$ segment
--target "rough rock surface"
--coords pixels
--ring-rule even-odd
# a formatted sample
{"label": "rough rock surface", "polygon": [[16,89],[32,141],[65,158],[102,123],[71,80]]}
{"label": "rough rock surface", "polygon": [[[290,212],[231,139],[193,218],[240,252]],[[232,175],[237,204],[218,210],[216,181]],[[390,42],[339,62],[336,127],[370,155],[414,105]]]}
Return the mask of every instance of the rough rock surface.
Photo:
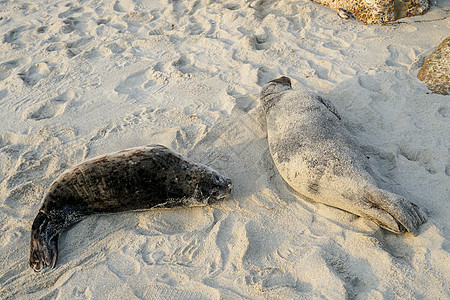
{"label": "rough rock surface", "polygon": [[419,80],[424,81],[433,92],[445,95],[450,95],[450,36],[443,41],[431,55],[427,58],[419,72],[417,76]]}
{"label": "rough rock surface", "polygon": [[400,18],[423,14],[428,11],[430,5],[429,0],[315,0],[316,2],[329,7],[335,10],[344,9],[352,13],[354,17],[358,20],[368,24],[392,22]]}

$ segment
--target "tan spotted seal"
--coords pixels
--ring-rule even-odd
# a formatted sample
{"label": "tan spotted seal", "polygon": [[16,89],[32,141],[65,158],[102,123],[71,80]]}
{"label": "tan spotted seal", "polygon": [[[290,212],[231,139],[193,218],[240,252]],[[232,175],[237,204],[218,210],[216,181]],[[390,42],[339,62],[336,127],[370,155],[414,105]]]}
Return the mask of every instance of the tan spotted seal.
{"label": "tan spotted seal", "polygon": [[400,196],[377,187],[367,158],[360,147],[350,135],[341,122],[339,114],[332,103],[318,95],[307,91],[296,91],[292,89],[290,77],[280,77],[269,82],[263,86],[260,96],[261,102],[266,115],[269,149],[276,167],[283,178],[291,187],[299,193],[315,201],[347,211],[370,220],[382,227],[396,233],[409,232],[417,236],[419,226],[427,220],[425,214],[419,207]]}
{"label": "tan spotted seal", "polygon": [[63,173],[52,183],[44,197],[43,203],[33,223],[31,232],[30,265],[35,271],[40,271],[44,268],[55,266],[58,254],[58,239],[61,231],[91,214],[113,213],[134,210],[141,210],[159,208],[202,206],[210,204],[228,197],[232,190],[231,180],[221,175],[210,167],[195,163],[161,145],[150,145],[148,146],[132,148],[94,158],[77,165]]}

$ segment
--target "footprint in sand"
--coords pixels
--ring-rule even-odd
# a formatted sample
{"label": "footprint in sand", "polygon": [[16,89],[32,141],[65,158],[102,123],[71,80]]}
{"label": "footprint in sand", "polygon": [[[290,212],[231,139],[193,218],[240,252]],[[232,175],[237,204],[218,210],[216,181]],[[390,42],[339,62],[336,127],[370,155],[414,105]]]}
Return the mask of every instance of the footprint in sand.
{"label": "footprint in sand", "polygon": [[360,86],[368,90],[373,92],[378,93],[381,91],[381,87],[378,81],[373,76],[367,75],[360,75],[362,76],[358,76],[358,82]]}
{"label": "footprint in sand", "polygon": [[249,33],[245,34],[251,36],[250,41],[250,47],[255,50],[266,50],[270,48],[271,42],[272,40],[273,42],[273,34],[272,36],[271,31],[268,27],[264,27],[264,28],[256,30],[256,32],[254,33]]}
{"label": "footprint in sand", "polygon": [[172,62],[172,66],[177,70],[183,74],[190,74],[195,72],[195,69],[192,64],[190,59],[184,54],[180,54],[182,55],[176,60]]}
{"label": "footprint in sand", "polygon": [[27,63],[27,60],[25,59],[16,59],[8,61],[0,64],[0,81],[5,79],[11,74],[13,70],[26,63]]}
{"label": "footprint in sand", "polygon": [[248,286],[256,288],[267,289],[280,289],[281,287],[290,289],[297,290],[298,286],[297,281],[294,276],[285,270],[278,268],[264,268],[266,269],[251,270],[249,275],[245,276],[245,281]]}
{"label": "footprint in sand", "polygon": [[330,78],[330,71],[332,68],[332,67],[331,63],[324,61],[320,62],[320,64],[318,64],[312,60],[309,60],[307,61],[311,69],[313,69],[315,74],[318,78],[329,81],[333,82],[335,81]]}
{"label": "footprint in sand", "polygon": [[242,5],[235,3],[227,3],[229,4],[225,4],[224,7],[229,10],[236,10],[242,7],[240,6]]}
{"label": "footprint in sand", "polygon": [[244,89],[239,87],[233,86],[230,85],[227,89],[227,94],[233,98],[235,103],[239,108],[245,112],[249,111],[256,106],[256,102],[249,96],[246,93]]}
{"label": "footprint in sand", "polygon": [[68,10],[62,13],[58,14],[58,18],[62,18],[60,19],[66,18],[76,13],[80,13],[84,11],[84,8],[82,7],[70,7]]}
{"label": "footprint in sand", "polygon": [[16,43],[20,37],[22,32],[26,29],[26,26],[19,26],[4,34],[3,39],[3,43]]}
{"label": "footprint in sand", "polygon": [[84,47],[86,46],[94,39],[91,37],[84,37],[72,42],[67,42],[66,45],[67,52],[66,53],[69,58],[71,58],[81,53],[83,48],[84,49],[88,47]]}
{"label": "footprint in sand", "polygon": [[41,63],[36,64],[27,69],[26,71],[18,73],[19,77],[22,79],[25,84],[29,86],[33,86],[38,83],[38,82],[44,78],[48,77],[50,75],[52,67],[49,63],[45,62],[41,62]]}
{"label": "footprint in sand", "polygon": [[3,199],[3,205],[13,207],[21,201],[35,201],[31,199],[37,199],[35,194],[39,192],[42,188],[39,184],[48,173],[49,168],[55,165],[56,158],[58,157],[41,152],[28,145],[24,145],[20,136],[1,136],[2,141],[2,156],[8,158],[1,163],[7,166],[7,169],[4,169],[2,185],[6,192]]}
{"label": "footprint in sand", "polygon": [[[124,253],[117,253],[106,260],[106,264],[109,270],[115,274],[115,275],[121,279],[125,279],[128,276],[132,276],[140,272],[140,266],[136,259],[132,258]],[[124,247],[121,252],[126,252],[126,247]]]}
{"label": "footprint in sand", "polygon": [[4,88],[6,89],[0,90],[0,100],[1,100],[7,96],[8,94],[8,89]]}
{"label": "footprint in sand", "polygon": [[79,30],[85,29],[84,28],[84,23],[79,20],[73,17],[69,17],[65,19],[64,18],[63,23],[66,24],[62,27],[61,32],[65,34],[71,33],[72,32],[78,29]]}
{"label": "footprint in sand", "polygon": [[111,123],[100,129],[95,131],[93,136],[89,142],[92,142],[103,138],[107,136],[112,133],[116,133],[121,131],[125,129],[126,127],[136,125],[140,123],[144,120],[144,121],[148,120],[152,120],[152,114],[155,110],[152,108],[145,108],[145,109],[137,111],[124,117],[123,120],[114,124]]}
{"label": "footprint in sand", "polygon": [[31,119],[37,121],[45,119],[48,119],[61,114],[64,112],[65,108],[65,103],[61,104],[51,100],[48,100],[36,110],[30,113],[26,116],[27,119]]}
{"label": "footprint in sand", "polygon": [[154,85],[154,81],[149,78],[148,73],[148,69],[144,69],[127,76],[124,80],[120,82],[118,86],[114,89],[117,93],[130,95],[131,97],[138,98],[141,96],[146,96],[143,94],[146,94],[145,90]]}
{"label": "footprint in sand", "polygon": [[36,31],[41,34],[46,32],[48,28],[47,26],[40,26],[42,27],[38,27]]}
{"label": "footprint in sand", "polygon": [[259,67],[258,69],[257,67],[256,80],[257,84],[262,86],[264,83],[269,81],[273,76],[273,74],[270,69],[269,69],[265,67]]}
{"label": "footprint in sand", "polygon": [[64,94],[60,96],[50,100],[45,101],[42,105],[42,103],[36,106],[29,111],[24,114],[24,118],[33,120],[38,121],[51,118],[57,116],[61,115],[65,110],[67,103],[73,95]]}
{"label": "footprint in sand", "polygon": [[437,173],[437,169],[436,168],[433,164],[432,154],[431,150],[427,149],[416,149],[412,148],[408,145],[404,145],[399,147],[399,149],[398,154],[399,154],[404,157],[408,160],[413,162],[417,162],[421,164],[426,170],[428,172],[431,174],[435,174]]}
{"label": "footprint in sand", "polygon": [[261,35],[256,35],[254,36],[253,45],[254,49],[259,50],[267,50],[269,47],[267,43],[268,39],[268,36],[265,34]]}
{"label": "footprint in sand", "polygon": [[385,60],[386,65],[396,67],[402,66],[411,67],[419,58],[415,49],[411,47],[401,46],[396,46],[388,45],[387,49],[389,53],[389,58]]}
{"label": "footprint in sand", "polygon": [[8,189],[20,189],[23,185],[28,186],[33,183],[33,180],[38,178],[43,175],[54,161],[55,157],[48,155],[43,155],[38,153],[34,150],[29,150],[22,153],[18,159],[15,167],[14,165],[15,172],[11,172],[12,174],[7,178],[5,182]]}
{"label": "footprint in sand", "polygon": [[134,9],[134,5],[133,1],[129,0],[119,0],[115,2],[114,7],[113,7],[115,11],[120,12],[133,11]]}
{"label": "footprint in sand", "polygon": [[450,111],[449,107],[445,106],[441,106],[437,111],[436,116],[437,118],[442,120],[445,121],[450,117]]}

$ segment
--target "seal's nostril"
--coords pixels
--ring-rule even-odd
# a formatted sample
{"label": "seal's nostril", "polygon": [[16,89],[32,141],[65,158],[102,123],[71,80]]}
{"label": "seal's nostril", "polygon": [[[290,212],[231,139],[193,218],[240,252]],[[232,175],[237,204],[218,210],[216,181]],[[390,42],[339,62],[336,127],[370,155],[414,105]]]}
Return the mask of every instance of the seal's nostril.
{"label": "seal's nostril", "polygon": [[227,179],[226,182],[226,186],[231,190],[233,187],[232,181],[229,179]]}
{"label": "seal's nostril", "polygon": [[215,175],[214,173],[213,178],[215,184],[219,184],[220,182],[219,176],[216,174]]}

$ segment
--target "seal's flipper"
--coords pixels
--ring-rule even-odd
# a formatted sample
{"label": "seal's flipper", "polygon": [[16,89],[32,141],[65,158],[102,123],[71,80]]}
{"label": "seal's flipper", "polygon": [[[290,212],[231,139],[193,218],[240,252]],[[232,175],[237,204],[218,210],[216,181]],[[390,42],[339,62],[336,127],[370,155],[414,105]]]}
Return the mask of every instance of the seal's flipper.
{"label": "seal's flipper", "polygon": [[393,194],[382,191],[384,194],[388,194],[389,205],[385,210],[397,219],[396,220],[404,226],[406,230],[415,236],[419,234],[419,226],[427,221],[426,214],[416,205],[406,200],[402,197],[398,195]]}
{"label": "seal's flipper", "polygon": [[30,248],[30,265],[36,272],[40,272],[44,268],[50,267],[52,268],[55,266],[58,254],[58,242],[60,230],[57,228],[61,227],[53,224],[45,213],[39,212],[34,221],[32,226]]}
{"label": "seal's flipper", "polygon": [[334,105],[328,100],[320,96],[317,96],[318,100],[327,107],[327,109],[331,111],[340,121],[341,119],[341,117]]}
{"label": "seal's flipper", "polygon": [[[385,229],[398,233],[407,231],[416,236],[418,233],[419,226],[427,221],[426,214],[416,205],[406,200],[401,196],[379,189],[378,189],[364,196],[366,203],[371,208],[365,209],[365,214],[370,215],[370,219]],[[389,215],[388,219],[391,218],[398,224],[383,221],[386,215]],[[383,219],[379,217],[376,216],[383,216]]]}
{"label": "seal's flipper", "polygon": [[363,211],[358,215],[373,222],[379,226],[389,231],[399,234],[403,233],[407,231],[405,227],[396,220],[395,218],[385,211],[381,209],[375,207],[371,207]]}

